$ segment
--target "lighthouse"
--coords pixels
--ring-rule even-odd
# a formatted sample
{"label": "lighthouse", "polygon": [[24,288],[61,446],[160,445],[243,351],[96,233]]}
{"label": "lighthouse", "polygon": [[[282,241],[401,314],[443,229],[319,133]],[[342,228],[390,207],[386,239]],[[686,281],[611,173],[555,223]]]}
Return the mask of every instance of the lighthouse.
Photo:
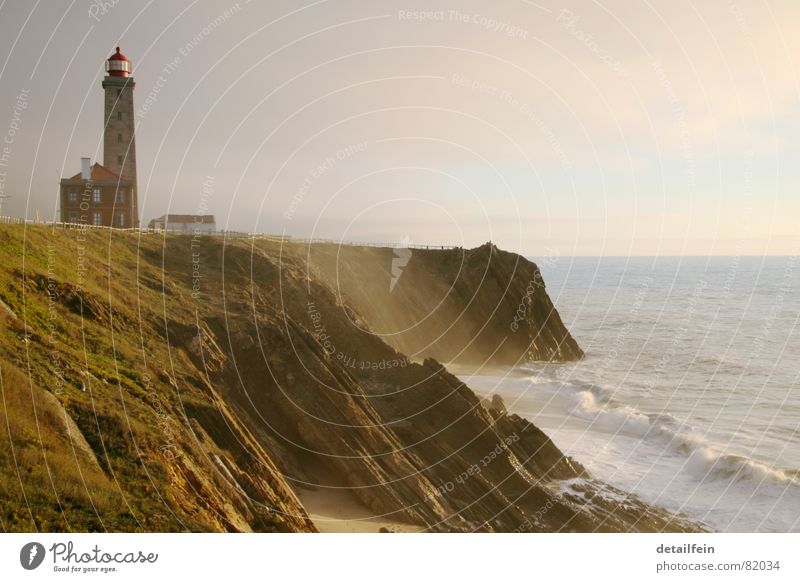
{"label": "lighthouse", "polygon": [[[134,122],[134,107],[133,94],[135,83],[131,73],[131,63],[121,52],[118,46],[115,53],[106,62],[107,75],[102,83],[105,94],[104,166],[119,176],[123,180],[131,182],[136,187],[136,156]],[[132,198],[136,199],[134,190]]]}
{"label": "lighthouse", "polygon": [[81,172],[60,182],[61,221],[122,228],[134,228],[139,226],[133,93],[135,85],[130,61],[118,48],[106,61],[105,69],[107,73],[102,82],[104,93],[104,109],[103,164],[92,164],[90,159],[82,157]]}

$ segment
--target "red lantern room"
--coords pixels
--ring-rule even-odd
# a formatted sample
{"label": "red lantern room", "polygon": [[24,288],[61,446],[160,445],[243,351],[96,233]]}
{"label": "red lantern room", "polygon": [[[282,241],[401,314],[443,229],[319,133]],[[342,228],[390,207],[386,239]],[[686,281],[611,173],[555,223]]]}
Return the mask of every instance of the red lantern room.
{"label": "red lantern room", "polygon": [[130,61],[120,52],[120,47],[116,47],[116,53],[111,56],[107,61],[106,66],[106,70],[109,76],[122,77],[128,77],[131,72],[131,68]]}

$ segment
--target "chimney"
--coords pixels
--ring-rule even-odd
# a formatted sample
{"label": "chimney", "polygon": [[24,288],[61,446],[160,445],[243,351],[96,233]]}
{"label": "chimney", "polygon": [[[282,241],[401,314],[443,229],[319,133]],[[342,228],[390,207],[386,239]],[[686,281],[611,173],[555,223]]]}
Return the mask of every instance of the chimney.
{"label": "chimney", "polygon": [[82,180],[91,180],[91,163],[89,157],[81,157],[81,176]]}

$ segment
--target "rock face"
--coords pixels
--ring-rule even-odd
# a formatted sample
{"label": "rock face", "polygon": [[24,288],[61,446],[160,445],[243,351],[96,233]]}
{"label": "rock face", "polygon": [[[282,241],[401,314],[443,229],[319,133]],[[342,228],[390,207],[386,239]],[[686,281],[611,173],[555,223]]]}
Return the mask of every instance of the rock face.
{"label": "rock face", "polygon": [[[500,365],[505,366],[532,361],[560,362],[581,359],[583,352],[563,324],[547,293],[538,266],[521,256],[503,251],[489,243],[474,249],[427,250],[315,245],[309,251],[310,270],[337,292],[342,301],[349,302],[369,324],[370,330],[399,351],[416,360],[431,357],[443,362],[472,366]],[[402,271],[396,268],[399,251],[405,251]]]}
{"label": "rock face", "polygon": [[[392,286],[392,249],[327,248],[263,241],[226,243],[218,238],[205,238],[198,244],[180,236],[136,239],[127,233],[112,233],[110,271],[102,252],[109,248],[108,234],[87,233],[96,266],[79,290],[67,271],[57,273],[57,288],[70,290],[55,298],[56,325],[45,318],[49,284],[41,263],[28,259],[24,275],[30,331],[10,324],[1,352],[3,360],[27,365],[37,386],[50,386],[56,374],[63,382],[54,393],[96,457],[98,478],[118,483],[136,518],[112,529],[314,531],[314,527],[293,490],[299,487],[345,487],[375,516],[439,531],[693,531],[697,526],[592,479],[578,462],[563,455],[544,433],[522,417],[508,413],[499,396],[483,406],[473,392],[437,360],[498,364],[536,358],[565,360],[582,356],[549,301],[534,264],[489,246],[467,251],[415,251]],[[64,234],[29,228],[28,239],[35,244],[55,243],[69,262],[75,241]],[[2,264],[14,269],[22,238],[10,227]],[[85,371],[79,333],[81,326],[90,333],[89,369]],[[14,312],[20,295],[9,282],[0,297]],[[47,355],[55,344],[62,355],[57,366]],[[525,310],[519,310],[520,294],[530,293]],[[79,389],[81,378],[91,378],[87,394]]]}
{"label": "rock face", "polygon": [[496,416],[506,415],[507,411],[505,403],[502,397],[498,394],[492,394],[490,398],[485,398],[481,401],[481,405],[489,412]]}

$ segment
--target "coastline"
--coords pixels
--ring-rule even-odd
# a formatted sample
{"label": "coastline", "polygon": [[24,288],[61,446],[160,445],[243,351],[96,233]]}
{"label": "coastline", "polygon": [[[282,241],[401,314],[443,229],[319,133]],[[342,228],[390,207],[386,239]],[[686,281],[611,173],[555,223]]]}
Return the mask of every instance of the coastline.
{"label": "coastline", "polygon": [[[461,381],[438,361],[491,362],[580,359],[584,354],[556,314],[535,263],[487,244],[473,249],[417,250],[393,288],[390,282],[393,249],[260,241],[225,241],[218,237],[136,236],[124,231],[88,232],[79,242],[72,231],[4,226],[4,319],[2,353],[6,386],[19,396],[12,439],[24,443],[26,427],[36,422],[34,411],[25,409],[24,391],[53,396],[74,422],[67,431],[61,422],[52,422],[51,448],[69,453],[73,435],[83,435],[95,458],[80,459],[80,468],[95,479],[116,530],[312,531],[316,529],[291,483],[350,487],[348,496],[301,491],[321,530],[399,528],[397,522],[442,532],[699,531],[701,526],[591,479],[565,493],[552,483],[587,476],[583,465],[562,452],[538,426],[520,416],[482,406],[472,384]],[[47,527],[58,518],[43,500],[29,520],[6,509],[14,528]],[[82,498],[74,510],[86,530],[105,527],[90,501]],[[119,486],[144,508],[135,520],[117,514]],[[81,274],[71,269],[78,246],[96,268]],[[86,364],[81,334],[92,336],[91,357]],[[202,297],[196,298],[193,273],[202,272]],[[52,249],[46,257],[23,252],[36,247]],[[349,287],[337,286],[340,271],[348,274]],[[519,297],[529,297],[531,308],[519,309]],[[47,480],[35,484],[46,501]],[[24,309],[18,286],[26,281]],[[47,390],[56,376],[60,391]],[[163,514],[164,498],[174,517]],[[84,275],[80,289],[72,279]],[[386,336],[386,328],[405,332]]]}
{"label": "coastline", "polygon": [[[587,467],[594,476],[657,507],[681,514],[713,531],[739,532],[756,531],[774,532],[791,531],[798,527],[796,508],[800,502],[800,483],[797,476],[738,455],[727,453],[721,445],[703,439],[696,431],[682,432],[683,425],[665,414],[648,414],[623,403],[609,403],[595,399],[588,384],[568,385],[553,377],[547,381],[532,375],[530,370],[516,369],[500,375],[462,376],[474,389],[478,396],[487,400],[499,396],[510,413],[517,413],[539,426],[562,451]],[[563,485],[567,491],[571,485],[566,480]],[[766,512],[771,507],[776,508],[774,512]]]}

